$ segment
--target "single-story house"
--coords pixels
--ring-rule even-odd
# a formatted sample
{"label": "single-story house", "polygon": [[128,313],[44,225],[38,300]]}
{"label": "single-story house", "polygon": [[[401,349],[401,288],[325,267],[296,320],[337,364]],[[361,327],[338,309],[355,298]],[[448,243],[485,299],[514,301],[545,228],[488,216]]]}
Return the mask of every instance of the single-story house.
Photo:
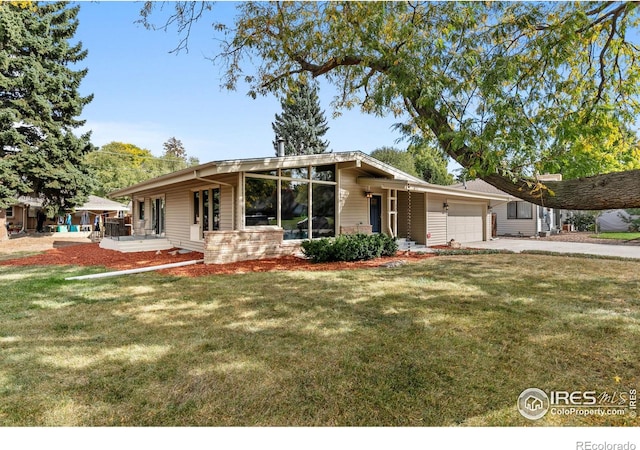
{"label": "single-story house", "polygon": [[[91,231],[96,215],[104,218],[121,216],[129,212],[129,207],[110,199],[89,195],[87,201],[82,205],[69,212],[69,217],[63,216],[50,218],[46,218],[44,222],[45,229],[57,230],[58,226],[67,227],[68,221],[73,226],[73,230],[80,231],[81,226],[86,227],[86,231]],[[42,209],[43,202],[41,198],[26,196],[21,196],[16,203],[6,209],[6,223],[10,234],[36,230],[38,211]],[[68,232],[69,228],[64,230]]]}
{"label": "single-story house", "polygon": [[428,246],[445,244],[453,239],[461,243],[488,240],[491,236],[490,210],[494,205],[507,202],[510,197],[502,193],[483,193],[430,184],[360,152],[345,152],[298,156],[286,156],[210,162],[155,178],[108,194],[113,198],[128,196],[132,201],[132,221],[134,236],[163,236],[175,247],[204,252],[206,263],[220,263],[277,256],[293,252],[304,239],[327,237],[352,233],[382,233]]}
{"label": "single-story house", "polygon": [[[492,236],[537,236],[562,232],[562,222],[566,215],[565,211],[541,206],[512,197],[506,201],[493,204],[491,213],[492,227]],[[454,185],[455,188],[472,192],[479,192],[491,194],[507,194],[479,178]],[[541,175],[538,180],[561,180],[561,175]]]}

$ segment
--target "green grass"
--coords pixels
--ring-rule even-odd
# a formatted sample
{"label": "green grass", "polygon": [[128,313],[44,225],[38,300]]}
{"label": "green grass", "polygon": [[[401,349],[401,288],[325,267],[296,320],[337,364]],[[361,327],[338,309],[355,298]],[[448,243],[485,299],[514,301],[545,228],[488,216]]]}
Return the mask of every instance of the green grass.
{"label": "green grass", "polygon": [[627,240],[640,239],[640,232],[605,232],[599,233],[589,237],[604,239],[621,240]]}
{"label": "green grass", "polygon": [[260,273],[187,279],[153,273],[75,282],[63,281],[68,276],[96,272],[101,269],[0,267],[0,337],[0,424],[7,426],[179,426],[287,425],[310,426],[417,426],[638,425],[637,418],[548,416],[534,423],[520,416],[514,404],[523,389],[620,391],[638,387],[640,370],[640,262],[590,260],[534,255],[498,254],[438,257],[394,268],[327,272]]}

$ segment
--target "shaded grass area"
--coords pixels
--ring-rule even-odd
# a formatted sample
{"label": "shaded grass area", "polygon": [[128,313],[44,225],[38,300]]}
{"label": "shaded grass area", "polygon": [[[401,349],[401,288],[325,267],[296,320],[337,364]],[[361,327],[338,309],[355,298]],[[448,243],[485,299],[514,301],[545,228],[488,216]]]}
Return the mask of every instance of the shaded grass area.
{"label": "shaded grass area", "polygon": [[389,269],[314,272],[262,273],[191,278],[180,278],[151,273],[116,278],[68,282],[63,277],[100,271],[96,269],[61,267],[53,275],[48,268],[0,268],[3,298],[0,302],[0,425],[33,425],[220,426],[243,425],[357,426],[628,425],[639,425],[629,417],[546,416],[535,423],[521,417],[514,404],[523,389],[620,391],[638,387],[640,368],[640,286],[638,262],[589,260],[546,256],[497,254],[441,257]]}

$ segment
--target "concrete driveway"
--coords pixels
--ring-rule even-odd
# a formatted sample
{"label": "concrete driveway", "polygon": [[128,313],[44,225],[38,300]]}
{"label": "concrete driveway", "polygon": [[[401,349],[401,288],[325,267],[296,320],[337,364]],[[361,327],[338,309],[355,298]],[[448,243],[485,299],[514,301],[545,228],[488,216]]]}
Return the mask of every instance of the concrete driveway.
{"label": "concrete driveway", "polygon": [[463,246],[470,248],[507,250],[519,253],[526,250],[533,250],[554,252],[595,255],[623,257],[640,259],[640,246],[636,245],[614,245],[576,242],[548,241],[533,239],[520,239],[498,238],[491,241],[467,243]]}

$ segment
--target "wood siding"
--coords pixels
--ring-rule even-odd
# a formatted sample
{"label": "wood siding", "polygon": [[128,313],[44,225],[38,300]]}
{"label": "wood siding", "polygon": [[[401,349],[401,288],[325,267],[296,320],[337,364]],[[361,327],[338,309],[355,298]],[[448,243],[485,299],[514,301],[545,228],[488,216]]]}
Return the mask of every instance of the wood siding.
{"label": "wood siding", "polygon": [[[346,227],[351,227],[359,225],[370,225],[369,210],[368,200],[365,196],[363,186],[357,184],[357,177],[359,174],[356,169],[340,169],[338,192],[338,204],[340,220],[339,226]],[[383,230],[386,229],[385,212],[383,208]],[[377,194],[383,194],[383,192],[373,192]],[[383,206],[385,201],[386,197],[383,197]]]}
{"label": "wood siding", "polygon": [[411,193],[411,227],[410,234],[412,240],[419,244],[426,244],[427,224],[426,200],[425,198],[426,194],[422,193]]}
{"label": "wood siding", "polygon": [[428,194],[427,231],[431,235],[427,240],[427,245],[445,245],[447,242],[447,217],[443,210],[443,204],[446,199],[445,197],[432,194]]}
{"label": "wood siding", "polygon": [[[216,185],[215,179],[209,182],[198,180],[191,181],[170,186],[161,189],[142,192],[136,195],[133,200],[134,210],[134,226],[137,233],[144,234],[144,228],[151,228],[151,199],[165,196],[165,235],[174,246],[200,252],[204,251],[204,240],[191,240],[191,226],[193,222],[193,191],[204,189]],[[230,176],[220,177],[220,181],[226,184],[220,186],[220,228],[226,230],[234,229],[232,186],[226,186],[236,181],[238,177]],[[144,224],[139,220],[137,203],[142,197],[145,201],[145,219]]]}
{"label": "wood siding", "polygon": [[533,217],[530,219],[507,219],[507,203],[503,203],[494,207],[493,210],[497,216],[497,236],[506,235],[516,236],[520,235],[527,236],[531,236],[536,234],[536,226],[538,218],[537,208],[534,208],[532,213]]}

